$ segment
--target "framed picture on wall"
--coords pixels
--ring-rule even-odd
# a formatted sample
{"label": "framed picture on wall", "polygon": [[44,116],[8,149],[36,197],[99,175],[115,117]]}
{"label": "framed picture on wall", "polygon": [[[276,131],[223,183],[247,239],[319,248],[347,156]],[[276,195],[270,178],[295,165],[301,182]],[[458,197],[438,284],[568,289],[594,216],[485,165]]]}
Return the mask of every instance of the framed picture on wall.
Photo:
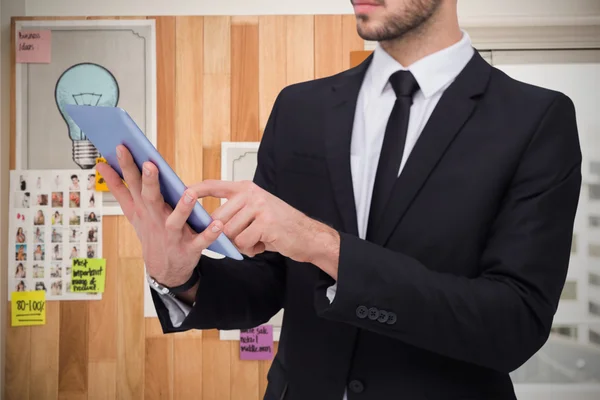
{"label": "framed picture on wall", "polygon": [[[15,133],[16,169],[72,169],[93,170],[99,153],[64,111],[65,104],[80,104],[94,106],[117,106],[126,110],[145,133],[151,142],[156,146],[156,56],[155,20],[56,20],[16,21],[15,26],[15,47],[17,55],[15,69],[15,104],[16,128]],[[23,37],[42,33],[48,38],[45,49],[50,58],[42,62],[21,62],[19,52],[23,47]],[[104,215],[122,215],[122,210],[110,192],[104,194]]]}

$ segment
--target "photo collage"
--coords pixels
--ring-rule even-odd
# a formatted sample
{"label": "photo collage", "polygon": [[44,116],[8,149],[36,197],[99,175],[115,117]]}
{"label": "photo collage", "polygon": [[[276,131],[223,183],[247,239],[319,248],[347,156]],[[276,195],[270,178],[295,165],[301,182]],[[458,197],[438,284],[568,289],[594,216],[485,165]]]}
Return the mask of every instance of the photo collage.
{"label": "photo collage", "polygon": [[95,191],[95,170],[34,170],[18,171],[12,170],[10,178],[10,201],[9,248],[15,252],[9,252],[8,283],[9,300],[12,292],[20,291],[45,290],[47,300],[90,300],[101,299],[101,294],[72,293],[70,289],[72,258],[102,258],[102,192]]}

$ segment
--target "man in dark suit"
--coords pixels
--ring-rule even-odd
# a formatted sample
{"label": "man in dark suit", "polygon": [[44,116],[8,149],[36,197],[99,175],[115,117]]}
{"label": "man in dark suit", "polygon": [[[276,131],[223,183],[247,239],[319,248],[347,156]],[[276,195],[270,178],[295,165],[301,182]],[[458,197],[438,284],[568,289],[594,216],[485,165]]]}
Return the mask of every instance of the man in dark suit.
{"label": "man in dark suit", "polygon": [[[125,148],[119,148],[127,189],[112,169],[102,163],[98,167],[140,237],[155,304],[165,332],[199,329],[245,329],[265,323],[283,307],[284,317],[279,349],[268,376],[267,399],[514,399],[515,395],[509,375],[536,352],[547,340],[567,272],[574,220],[581,184],[581,158],[574,107],[570,99],[560,93],[518,82],[486,63],[473,49],[467,34],[458,28],[456,0],[372,0],[360,4],[354,3],[360,36],[380,42],[373,55],[357,67],[331,77],[286,87],[277,97],[260,145],[255,182],[206,181],[191,186],[173,212],[164,204],[159,191],[156,166],[147,163],[141,175]],[[214,223],[198,235],[185,224],[196,198],[209,196],[229,199],[213,213]],[[223,231],[245,255],[244,261],[210,259],[200,254]]]}

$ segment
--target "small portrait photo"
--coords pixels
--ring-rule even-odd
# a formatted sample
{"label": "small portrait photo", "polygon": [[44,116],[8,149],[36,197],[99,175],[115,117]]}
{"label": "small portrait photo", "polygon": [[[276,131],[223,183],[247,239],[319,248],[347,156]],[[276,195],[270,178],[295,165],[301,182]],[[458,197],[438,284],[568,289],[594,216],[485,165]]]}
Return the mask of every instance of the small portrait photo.
{"label": "small portrait photo", "polygon": [[72,210],[69,219],[69,225],[77,225],[77,226],[81,224],[81,217],[78,211],[74,210]]}
{"label": "small portrait photo", "polygon": [[98,241],[98,227],[96,226],[92,226],[88,228],[87,237],[87,242],[92,243],[97,243]]}
{"label": "small portrait photo", "polygon": [[51,284],[51,295],[55,296],[59,296],[62,295],[62,281],[60,280],[58,281],[53,281]]}
{"label": "small portrait photo", "polygon": [[29,192],[17,192],[15,193],[14,194],[14,207],[17,208],[29,208],[30,206],[31,200],[31,196]]}
{"label": "small portrait photo", "polygon": [[96,258],[97,250],[97,245],[95,244],[88,244],[87,246],[87,250],[86,257],[89,258]]}
{"label": "small portrait photo", "polygon": [[36,205],[41,206],[48,206],[48,194],[38,194],[37,196]]}
{"label": "small portrait photo", "polygon": [[62,248],[62,244],[55,244],[52,248],[52,260],[55,261],[59,261],[63,259]]}
{"label": "small portrait photo", "polygon": [[69,242],[72,243],[79,243],[80,239],[80,228],[79,226],[69,227]]}
{"label": "small portrait photo", "polygon": [[45,211],[37,209],[39,210],[36,210],[34,218],[34,225],[44,225],[45,223],[45,217],[44,212]]}
{"label": "small portrait photo", "polygon": [[18,281],[15,287],[15,291],[18,292],[23,292],[27,290],[25,282],[23,280],[19,280],[21,281]]}
{"label": "small portrait photo", "polygon": [[20,245],[16,245],[16,249],[15,258],[16,261],[26,261],[27,259],[27,245],[25,244],[18,244]]}
{"label": "small portrait photo", "polygon": [[81,201],[80,192],[70,192],[69,195],[69,207],[72,208],[79,208],[80,206]]}
{"label": "small portrait photo", "polygon": [[39,226],[34,229],[34,243],[44,243],[44,240],[45,228]]}
{"label": "small portrait photo", "polygon": [[35,284],[35,288],[34,290],[38,291],[43,290],[45,293],[47,290],[45,284],[43,281],[36,281]]}
{"label": "small portrait photo", "polygon": [[20,263],[17,263],[15,270],[15,278],[19,278],[23,279],[26,278],[26,269],[23,263],[19,262]]}
{"label": "small portrait photo", "polygon": [[61,278],[62,276],[62,267],[60,263],[59,264],[55,264],[53,263],[51,267],[50,273],[50,277],[53,278]]}
{"label": "small portrait photo", "polygon": [[90,208],[94,208],[95,206],[95,193],[93,192],[92,191],[89,195],[88,203],[88,207]]}
{"label": "small portrait photo", "polygon": [[64,202],[63,193],[64,192],[52,192],[51,196],[52,200],[51,201],[52,207],[63,207]]}
{"label": "small portrait photo", "polygon": [[89,173],[87,179],[87,190],[95,190],[96,182],[95,183],[96,177],[95,173]]}
{"label": "small portrait photo", "polygon": [[63,186],[63,180],[60,175],[57,174],[53,179],[53,189],[56,190],[62,190]]}
{"label": "small portrait photo", "polygon": [[72,293],[71,288],[71,282],[70,280],[66,280],[65,283],[66,283],[66,287],[65,292],[68,293]]}
{"label": "small portrait photo", "polygon": [[19,187],[21,191],[26,191],[27,189],[27,180],[26,176],[22,175],[20,175],[19,180]]}
{"label": "small portrait photo", "polygon": [[34,248],[33,257],[34,260],[37,261],[43,261],[45,260],[45,256],[44,245],[40,244],[36,244]]}
{"label": "small portrait photo", "polygon": [[79,191],[80,189],[80,183],[79,178],[77,174],[74,174],[70,176],[70,181],[69,190],[75,191]]}
{"label": "small portrait photo", "polygon": [[95,212],[91,211],[92,212],[85,212],[84,216],[85,220],[85,222],[100,222],[101,220],[101,216],[97,216]]}
{"label": "small portrait photo", "polygon": [[36,186],[35,186],[37,190],[42,190],[42,178],[41,176],[37,176],[35,180],[36,182]]}
{"label": "small portrait photo", "polygon": [[15,215],[17,222],[24,222],[26,218],[25,217],[25,213],[17,212]]}
{"label": "small portrait photo", "polygon": [[33,267],[33,278],[42,279],[45,277],[45,269],[43,264],[34,264]]}
{"label": "small portrait photo", "polygon": [[52,229],[51,238],[51,242],[54,243],[62,243],[63,239],[63,233],[61,228],[57,228],[53,227]]}
{"label": "small portrait photo", "polygon": [[26,243],[27,240],[25,231],[23,227],[18,227],[17,229],[16,236],[15,241],[16,239],[16,243]]}
{"label": "small portrait photo", "polygon": [[52,217],[52,225],[63,225],[63,213],[59,210],[53,210]]}
{"label": "small portrait photo", "polygon": [[70,276],[71,275],[72,265],[70,264],[66,264],[65,267],[65,274],[66,276]]}
{"label": "small portrait photo", "polygon": [[69,259],[79,258],[79,245],[74,245],[70,247],[70,252]]}

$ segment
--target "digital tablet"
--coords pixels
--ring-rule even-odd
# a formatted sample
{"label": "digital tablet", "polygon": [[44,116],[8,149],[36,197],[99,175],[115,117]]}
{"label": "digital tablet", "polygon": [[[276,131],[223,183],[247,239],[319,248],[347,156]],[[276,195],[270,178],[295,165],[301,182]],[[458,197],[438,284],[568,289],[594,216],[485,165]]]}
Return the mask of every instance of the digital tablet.
{"label": "digital tablet", "polygon": [[[116,156],[116,147],[122,144],[129,150],[140,171],[144,162],[151,161],[157,166],[159,173],[160,190],[166,203],[174,209],[184,193],[186,186],[176,174],[126,111],[118,107],[71,105],[65,105],[65,110],[68,115],[82,132],[85,137],[92,143],[111,167],[123,178]],[[242,256],[233,244],[222,232],[217,240],[212,243],[207,249],[227,257],[238,260],[243,260]],[[195,206],[187,222],[195,232],[200,233],[212,222],[212,218],[198,201]]]}

